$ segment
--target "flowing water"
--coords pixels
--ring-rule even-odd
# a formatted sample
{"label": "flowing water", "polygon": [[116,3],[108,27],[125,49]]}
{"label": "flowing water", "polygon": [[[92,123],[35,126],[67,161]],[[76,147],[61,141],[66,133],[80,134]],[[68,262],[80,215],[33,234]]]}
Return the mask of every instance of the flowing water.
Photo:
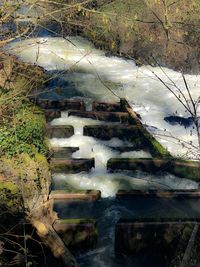
{"label": "flowing water", "polygon": [[[5,49],[14,54],[24,61],[43,66],[52,78],[45,93],[40,91],[40,97],[49,98],[73,98],[84,99],[87,105],[87,110],[91,110],[91,104],[93,100],[112,101],[118,101],[120,97],[125,97],[133,108],[141,115],[142,121],[159,141],[175,156],[183,156],[197,159],[197,137],[192,125],[186,128],[179,124],[171,125],[163,119],[168,116],[175,115],[182,117],[189,116],[182,105],[178,102],[165,86],[156,78],[155,74],[161,78],[171,88],[176,90],[175,83],[186,95],[187,93],[181,74],[170,69],[146,66],[138,67],[133,60],[116,57],[107,57],[104,51],[97,50],[91,43],[80,37],[59,38],[49,36],[45,36],[12,43]],[[135,151],[120,153],[114,148],[118,146],[131,146],[130,142],[116,138],[106,141],[101,141],[91,137],[83,136],[83,129],[84,125],[106,124],[95,120],[79,118],[74,116],[68,116],[68,112],[62,112],[61,118],[56,119],[51,122],[52,125],[74,125],[75,134],[69,138],[53,138],[49,141],[53,147],[79,147],[80,149],[73,154],[72,158],[95,158],[95,168],[89,173],[68,174],[62,173],[52,175],[52,189],[94,189],[101,190],[103,199],[94,203],[78,202],[69,203],[65,201],[55,203],[55,209],[61,218],[85,218],[92,217],[97,219],[98,223],[99,237],[96,249],[85,254],[77,255],[82,267],[108,267],[128,266],[135,267],[142,266],[135,257],[117,257],[114,253],[114,227],[117,221],[121,218],[148,217],[200,217],[200,206],[199,200],[191,199],[187,201],[183,199],[169,200],[140,198],[134,201],[122,200],[117,200],[113,198],[119,189],[195,189],[199,187],[198,183],[171,175],[167,173],[163,173],[156,176],[141,172],[107,173],[106,166],[107,160],[114,157],[151,158],[150,154],[145,151]],[[197,100],[200,95],[200,76],[186,75],[187,83],[191,90],[192,97]]]}
{"label": "flowing water", "polygon": [[[186,128],[180,125],[171,125],[163,119],[167,116],[175,115],[186,118],[190,116],[185,109],[165,86],[157,79],[155,75],[159,76],[169,87],[177,92],[176,86],[189,98],[181,73],[169,69],[163,68],[146,66],[138,67],[133,60],[127,60],[123,58],[115,57],[107,57],[104,51],[98,50],[88,41],[80,37],[71,37],[63,38],[44,36],[43,37],[33,38],[12,43],[6,48],[10,53],[13,53],[26,62],[37,64],[45,68],[52,75],[52,79],[49,85],[49,92],[45,92],[45,97],[55,97],[60,98],[64,97],[75,98],[83,98],[87,100],[89,105],[93,99],[110,101],[115,100],[119,100],[117,96],[126,98],[135,110],[141,115],[143,123],[148,125],[149,129],[170,152],[177,156],[185,156],[193,158],[197,157],[197,138],[195,130],[192,126]],[[200,75],[185,75],[192,96],[194,100],[198,100],[200,93]]]}
{"label": "flowing water", "polygon": [[103,197],[113,197],[119,189],[124,189],[128,190],[133,189],[145,189],[149,188],[154,189],[158,188],[169,189],[198,189],[198,183],[185,179],[176,177],[170,174],[154,175],[140,172],[132,173],[107,173],[107,161],[111,158],[150,158],[152,157],[149,152],[143,151],[134,151],[119,153],[114,147],[127,146],[131,147],[131,143],[125,140],[121,140],[117,138],[113,138],[107,141],[100,140],[89,136],[83,136],[83,127],[86,125],[105,124],[105,122],[101,122],[96,120],[81,118],[73,116],[68,116],[67,112],[61,112],[61,118],[55,119],[50,123],[53,125],[73,125],[75,134],[69,138],[54,138],[50,139],[51,147],[79,147],[79,150],[72,154],[73,158],[95,158],[95,167],[89,174],[84,172],[77,174],[54,174],[53,179],[54,189],[63,189],[69,185],[78,189],[92,189],[101,190]]}
{"label": "flowing water", "polygon": [[123,153],[116,152],[115,146],[132,146],[129,142],[115,138],[105,141],[101,141],[91,137],[83,136],[83,125],[103,124],[103,122],[90,119],[85,119],[72,116],[67,117],[67,112],[62,112],[61,118],[55,119],[50,123],[53,125],[73,125],[76,134],[69,138],[56,138],[50,139],[51,145],[57,147],[69,147],[78,146],[79,150],[73,153],[72,157],[75,158],[95,157],[95,168],[89,173],[83,172],[76,174],[55,173],[52,177],[52,189],[61,190],[86,189],[96,189],[101,191],[102,195],[102,199],[95,202],[77,201],[56,201],[54,208],[60,218],[94,218],[97,220],[98,234],[98,241],[95,249],[85,253],[78,253],[76,256],[82,267],[103,267],[119,267],[123,266],[132,267],[144,267],[147,261],[149,267],[164,266],[157,258],[156,263],[157,265],[146,256],[130,256],[116,255],[114,250],[115,234],[115,226],[120,218],[169,218],[200,218],[200,200],[192,199],[188,201],[183,198],[174,200],[154,199],[142,197],[131,199],[115,199],[115,195],[119,189],[123,189],[127,190],[134,189],[198,189],[198,183],[185,179],[176,177],[167,173],[158,175],[154,175],[142,172],[134,172],[108,173],[106,167],[107,159],[114,157],[138,157],[151,158],[150,154],[144,151],[134,151]]}

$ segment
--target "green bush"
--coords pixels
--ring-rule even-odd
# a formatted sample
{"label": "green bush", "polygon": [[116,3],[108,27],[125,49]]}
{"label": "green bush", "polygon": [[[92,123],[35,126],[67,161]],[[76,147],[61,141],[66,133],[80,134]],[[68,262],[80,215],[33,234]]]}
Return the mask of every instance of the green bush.
{"label": "green bush", "polygon": [[30,154],[28,155],[33,156],[37,153],[47,154],[47,148],[44,142],[44,132],[45,118],[41,110],[33,105],[29,103],[25,103],[16,113],[11,126],[11,124],[5,124],[0,126],[0,156],[5,155],[9,157],[12,157],[18,154],[25,153]]}

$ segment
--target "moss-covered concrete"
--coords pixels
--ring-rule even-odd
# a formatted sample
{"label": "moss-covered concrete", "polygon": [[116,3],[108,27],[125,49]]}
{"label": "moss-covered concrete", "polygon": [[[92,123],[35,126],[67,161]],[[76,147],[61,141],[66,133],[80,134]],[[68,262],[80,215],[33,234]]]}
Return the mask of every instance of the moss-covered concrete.
{"label": "moss-covered concrete", "polygon": [[79,100],[71,100],[67,98],[68,99],[53,99],[35,98],[30,98],[31,102],[35,103],[36,104],[42,108],[45,109],[51,109],[68,110],[85,110],[85,105],[83,101]]}
{"label": "moss-covered concrete", "polygon": [[70,249],[78,251],[86,251],[95,247],[97,241],[98,233],[96,224],[96,220],[92,219],[65,219],[63,220],[56,220],[53,226],[54,228],[62,238],[65,243]]}
{"label": "moss-covered concrete", "polygon": [[183,199],[190,198],[195,198],[199,199],[200,197],[200,191],[199,189],[195,190],[191,190],[189,189],[187,190],[132,190],[128,191],[124,190],[119,190],[116,195],[116,198],[122,199],[126,199],[134,200],[134,198],[142,197],[143,198],[159,198],[163,199],[179,198]]}
{"label": "moss-covered concrete", "polygon": [[[122,110],[127,112],[128,113],[130,117],[129,121],[134,125],[137,125],[140,135],[139,133],[139,138],[142,145],[142,147],[143,147],[150,152],[153,157],[166,158],[172,158],[172,157],[166,148],[165,148],[153,137],[151,133],[149,133],[143,125],[138,114],[134,112],[134,111],[129,104],[127,100],[122,98],[120,101]],[[134,145],[135,142],[135,136],[132,136],[131,140]]]}
{"label": "moss-covered concrete", "polygon": [[140,222],[128,220],[121,220],[116,224],[115,235],[115,249],[117,253],[130,254],[140,257],[142,254],[145,261],[152,266],[155,264],[158,266],[173,266],[168,263],[177,263],[179,267],[189,241],[190,237],[195,225],[195,221],[184,221],[182,222],[174,220],[174,221],[158,221],[140,221]]}
{"label": "moss-covered concrete", "polygon": [[92,105],[92,110],[95,112],[100,112],[98,111],[105,112],[122,112],[121,105],[121,103],[119,103],[113,102],[115,103],[110,102],[108,103],[104,102],[100,102],[94,101]]}
{"label": "moss-covered concrete", "polygon": [[80,200],[95,201],[100,199],[101,197],[101,192],[98,190],[81,190],[77,191],[75,190],[71,192],[69,192],[66,190],[53,190],[50,195],[50,199],[51,198],[55,200]]}
{"label": "moss-covered concrete", "polygon": [[57,173],[78,173],[82,171],[90,171],[94,166],[94,158],[90,158],[92,159],[52,159],[50,165],[52,172]]}
{"label": "moss-covered concrete", "polygon": [[107,168],[111,171],[118,170],[127,170],[134,171],[139,170],[144,172],[155,173],[161,172],[162,173],[168,172],[182,178],[187,178],[196,181],[200,181],[200,163],[198,162],[184,161],[173,160],[151,159],[140,159],[120,158],[122,159],[117,158],[113,158],[109,160],[107,164]]}
{"label": "moss-covered concrete", "polygon": [[128,124],[129,122],[129,114],[126,112],[116,112],[96,111],[69,111],[69,116],[76,116],[86,118],[90,118],[95,120],[111,122],[118,122],[124,124]]}
{"label": "moss-covered concrete", "polygon": [[84,126],[84,135],[86,136],[90,136],[104,140],[108,140],[114,137],[121,138],[119,139],[126,140],[132,140],[135,145],[136,143],[139,147],[141,144],[140,137],[140,133],[138,128],[137,126],[123,125],[114,125],[110,124],[112,125],[96,125]]}
{"label": "moss-covered concrete", "polygon": [[79,150],[79,147],[53,147],[51,150],[50,154],[51,158],[58,158],[56,159],[63,158],[71,158],[73,153]]}
{"label": "moss-covered concrete", "polygon": [[72,136],[73,134],[74,136],[74,130],[73,126],[69,125],[46,125],[45,132],[46,136],[49,138],[68,138]]}

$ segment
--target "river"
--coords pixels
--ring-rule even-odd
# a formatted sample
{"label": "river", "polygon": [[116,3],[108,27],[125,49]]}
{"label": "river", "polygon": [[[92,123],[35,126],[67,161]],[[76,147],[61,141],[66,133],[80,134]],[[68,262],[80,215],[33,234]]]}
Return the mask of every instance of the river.
{"label": "river", "polygon": [[[126,98],[134,110],[138,112],[147,128],[174,156],[194,159],[198,159],[197,137],[193,125],[185,126],[175,123],[171,124],[164,119],[169,116],[175,116],[188,119],[189,115],[181,104],[158,78],[165,82],[167,86],[177,91],[179,87],[188,98],[187,91],[181,73],[165,68],[146,66],[136,66],[134,60],[129,60],[120,57],[106,56],[106,52],[96,49],[92,43],[80,36],[61,38],[53,36],[44,31],[41,36],[11,43],[6,48],[8,52],[18,56],[23,61],[43,67],[51,77],[45,92],[40,92],[40,97],[61,99],[66,97],[72,99],[84,99],[88,110],[92,109],[91,104],[93,100],[112,101],[118,101],[120,97]],[[159,176],[150,175],[146,173],[138,172],[133,174],[128,172],[109,174],[106,169],[106,163],[108,159],[114,157],[151,158],[150,154],[144,151],[133,151],[120,154],[111,147],[123,145],[132,146],[127,142],[114,138],[108,141],[101,141],[91,137],[83,136],[83,126],[95,124],[94,120],[80,118],[72,116],[68,117],[67,112],[62,112],[61,118],[56,119],[51,122],[52,125],[74,125],[75,135],[69,138],[52,138],[50,142],[52,146],[67,147],[79,146],[80,150],[72,154],[74,158],[95,157],[95,168],[89,173],[68,174],[62,173],[52,175],[52,189],[62,189],[70,187],[78,189],[96,189],[101,190],[103,198],[96,203],[88,203],[78,202],[76,206],[72,203],[60,202],[55,204],[55,209],[61,218],[93,217],[98,220],[99,237],[97,248],[85,254],[77,255],[82,267],[102,267],[141,266],[141,259],[130,257],[117,257],[114,252],[114,230],[116,222],[121,218],[148,217],[200,217],[199,200],[164,200],[158,199],[154,200],[140,199],[135,202],[125,201],[120,202],[113,198],[119,189],[196,189],[200,186],[195,182],[165,173]],[[189,87],[193,98],[197,100],[200,94],[200,76],[192,75],[185,75]]]}

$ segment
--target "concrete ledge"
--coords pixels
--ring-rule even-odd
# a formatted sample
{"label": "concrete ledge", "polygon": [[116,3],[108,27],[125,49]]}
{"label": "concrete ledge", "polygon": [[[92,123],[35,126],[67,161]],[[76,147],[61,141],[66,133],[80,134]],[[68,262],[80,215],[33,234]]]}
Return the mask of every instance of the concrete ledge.
{"label": "concrete ledge", "polygon": [[65,219],[61,220],[56,220],[53,226],[56,231],[61,237],[67,246],[68,247],[72,250],[85,251],[95,248],[96,243],[97,241],[98,233],[96,223],[97,222],[93,219]]}
{"label": "concrete ledge", "polygon": [[45,130],[46,136],[49,138],[68,138],[72,136],[73,134],[74,136],[74,130],[73,126],[69,125],[59,125],[53,126],[48,124],[47,126],[46,124]]}
{"label": "concrete ledge", "polygon": [[80,117],[89,118],[97,120],[104,121],[115,122],[124,123],[128,124],[129,122],[129,114],[125,112],[113,112],[97,111],[69,111],[69,116],[76,116]]}
{"label": "concrete ledge", "polygon": [[135,139],[138,145],[141,145],[141,141],[139,137],[140,136],[140,132],[137,126],[123,125],[91,125],[89,126],[85,126],[83,131],[85,136],[90,136],[104,140],[108,140],[114,137],[117,137],[124,140],[129,140],[135,137]]}
{"label": "concrete ledge", "polygon": [[95,201],[100,199],[101,197],[101,191],[95,190],[89,190],[76,193],[70,193],[64,190],[55,190],[51,192],[50,197],[51,199],[58,200],[80,200]]}
{"label": "concrete ledge", "polygon": [[150,190],[146,191],[140,190],[130,190],[132,191],[119,190],[117,194],[116,193],[116,197],[121,199],[128,198],[142,197],[159,198],[200,198],[200,190]]}
{"label": "concrete ledge", "polygon": [[93,102],[92,106],[92,110],[95,111],[99,111],[114,112],[120,112],[122,111],[121,107],[121,103],[113,102],[108,103],[104,102],[100,102],[94,101],[96,102]]}
{"label": "concrete ledge", "polygon": [[200,181],[200,162],[184,161],[171,160],[157,159],[143,159],[117,158],[113,158],[108,160],[107,167],[110,171],[119,170],[129,170],[134,171],[139,170],[145,172],[155,173],[160,172],[168,172],[182,178],[186,178],[197,181]]}
{"label": "concrete ledge", "polygon": [[57,159],[61,158],[62,159],[71,158],[73,153],[79,150],[79,147],[53,147],[51,153],[51,158]]}
{"label": "concrete ledge", "polygon": [[196,220],[185,219],[181,220],[172,219],[154,220],[149,219],[143,220],[128,220],[122,219],[116,224],[115,233],[115,251],[120,254],[144,255],[142,256],[145,257],[147,265],[153,266],[152,262],[157,266],[170,266],[172,265],[165,265],[167,259],[167,263],[173,262],[178,264],[173,266],[179,266],[185,252],[193,230],[196,225]]}
{"label": "concrete ledge", "polygon": [[[129,121],[134,125],[137,125],[140,130],[140,138],[143,139],[143,143],[145,147],[147,147],[149,151],[154,157],[167,158],[172,158],[172,157],[166,148],[165,148],[155,139],[151,133],[149,133],[143,125],[140,119],[140,115],[137,114],[132,108],[129,104],[126,99],[122,99],[120,100],[121,106],[123,111],[128,113],[130,117]],[[134,138],[132,140],[134,143]]]}
{"label": "concrete ledge", "polygon": [[76,110],[85,110],[85,106],[84,101],[79,100],[61,99],[48,99],[40,98],[34,99],[36,98],[32,98],[31,101],[39,106],[44,109],[54,109],[67,110],[71,109]]}
{"label": "concrete ledge", "polygon": [[95,162],[94,158],[89,158],[91,159],[52,159],[50,163],[50,167],[52,172],[59,173],[78,173],[82,171],[86,171],[89,172],[91,168],[92,168],[95,166]]}
{"label": "concrete ledge", "polygon": [[54,119],[56,118],[60,118],[61,116],[61,111],[56,109],[45,109],[44,111],[47,123],[48,122],[49,122]]}
{"label": "concrete ledge", "polygon": [[116,146],[114,147],[110,146],[110,148],[113,148],[111,149],[116,150],[121,153],[129,152],[134,151],[138,151],[142,150],[147,151],[149,150],[145,148],[143,144],[142,143],[139,147],[139,144],[136,143],[134,146],[134,144],[131,146]]}

